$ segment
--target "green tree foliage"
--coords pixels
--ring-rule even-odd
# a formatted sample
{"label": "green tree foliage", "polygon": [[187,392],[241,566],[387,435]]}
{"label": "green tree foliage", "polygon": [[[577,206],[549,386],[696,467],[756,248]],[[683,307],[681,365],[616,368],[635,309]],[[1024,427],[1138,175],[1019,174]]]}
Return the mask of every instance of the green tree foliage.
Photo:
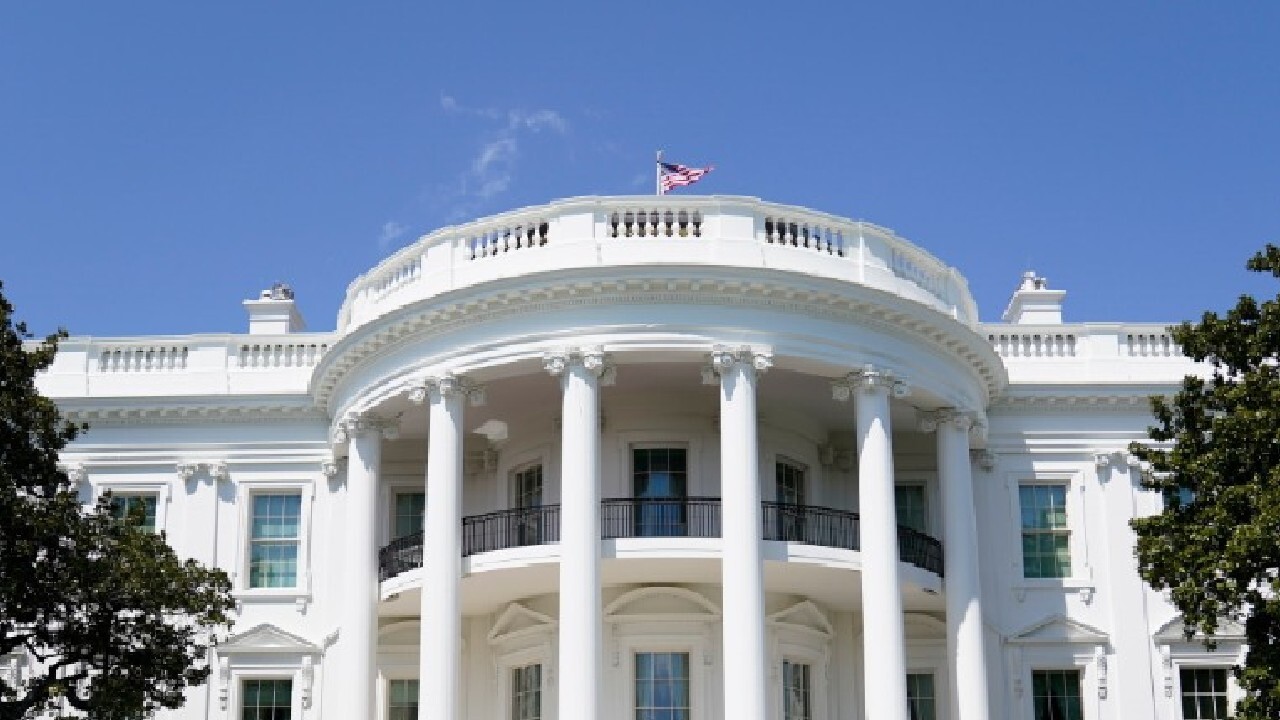
{"label": "green tree foliage", "polygon": [[[1247,657],[1235,674],[1248,695],[1236,715],[1245,720],[1280,717],[1280,296],[1260,303],[1245,294],[1224,317],[1209,311],[1198,324],[1184,323],[1172,332],[1186,355],[1207,365],[1213,373],[1207,378],[1188,376],[1172,400],[1152,399],[1157,424],[1148,431],[1156,446],[1133,445],[1133,452],[1152,466],[1145,487],[1162,491],[1168,499],[1164,513],[1133,521],[1138,537],[1137,553],[1143,578],[1156,589],[1171,589],[1173,602],[1182,613],[1189,634],[1198,631],[1211,638],[1223,618],[1243,619],[1248,645]],[[1269,245],[1249,261],[1248,269],[1280,278],[1280,248]]]}
{"label": "green tree foliage", "polygon": [[13,307],[0,292],[0,656],[13,654],[26,659],[27,677],[17,682],[0,679],[0,720],[17,720],[51,712],[53,717],[89,717],[107,720],[147,717],[155,709],[181,706],[187,686],[203,684],[209,673],[207,648],[227,628],[233,603],[226,574],[178,559],[162,535],[112,518],[108,498],[85,510],[65,472],[58,467],[59,452],[84,429],[63,420],[53,402],[36,391],[35,376],[53,361],[60,332],[32,349],[24,349],[25,325],[12,323]]}

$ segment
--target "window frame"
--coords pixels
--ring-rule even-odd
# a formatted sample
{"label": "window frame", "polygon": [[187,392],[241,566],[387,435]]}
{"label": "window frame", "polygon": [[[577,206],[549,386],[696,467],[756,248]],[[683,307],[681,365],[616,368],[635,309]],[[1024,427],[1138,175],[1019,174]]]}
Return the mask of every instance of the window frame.
{"label": "window frame", "polygon": [[[635,718],[634,656],[635,652],[687,652],[690,656],[690,720],[711,720],[711,710],[715,700],[708,695],[721,670],[710,661],[719,646],[712,639],[721,620],[718,609],[712,610],[707,600],[697,593],[682,588],[650,586],[625,593],[610,603],[605,612],[606,659],[606,675],[602,695],[606,703],[602,717]],[[631,614],[632,604],[644,602],[647,597],[658,594],[683,596],[684,602],[700,606],[695,612],[678,612],[665,615]]]}
{"label": "window frame", "polygon": [[156,497],[156,511],[154,533],[167,533],[168,523],[168,512],[171,501],[171,490],[170,481],[166,480],[149,481],[138,479],[104,479],[93,483],[93,500],[96,505],[109,490],[113,497],[150,495]]}
{"label": "window frame", "polygon": [[[300,612],[312,597],[313,577],[311,557],[314,513],[314,482],[291,476],[286,479],[252,479],[236,481],[239,528],[237,535],[236,569],[232,576],[234,597],[247,600],[274,600],[295,601]],[[255,588],[250,586],[251,539],[253,515],[253,500],[256,495],[284,495],[295,494],[299,496],[299,514],[297,575],[293,587]]]}
{"label": "window frame", "polygon": [[946,708],[946,698],[940,693],[939,671],[935,668],[920,668],[908,667],[906,674],[907,683],[908,717],[910,717],[910,676],[926,676],[930,678],[933,692],[932,698],[934,707],[933,720],[938,720],[945,715],[938,710]]}
{"label": "window frame", "polygon": [[[813,505],[810,492],[812,483],[811,474],[809,465],[786,454],[780,453],[774,457],[773,494],[773,501],[782,504],[792,504],[800,506]],[[779,492],[778,472],[781,466],[786,466],[794,469],[800,473],[800,493],[801,502],[795,503],[783,499]]]}
{"label": "window frame", "polygon": [[[542,665],[540,710],[542,718],[555,718],[558,710],[556,695],[557,690],[554,645],[557,624],[555,620],[514,601],[497,615],[491,627],[488,643],[493,659],[499,701],[495,703],[494,720],[510,720],[512,713],[512,673],[515,669],[534,664]],[[507,630],[508,627],[521,627],[516,630]],[[522,622],[516,623],[518,617]]]}
{"label": "window frame", "polygon": [[[1074,577],[1076,561],[1073,551],[1073,541],[1071,487],[1068,482],[1020,482],[1017,487],[1018,495],[1018,527],[1019,535],[1018,552],[1020,568],[1023,580],[1049,580],[1054,581]],[[1027,553],[1025,545],[1028,535],[1039,537],[1047,536],[1053,538],[1066,536],[1067,563],[1066,572],[1062,574],[1027,576]],[[1028,509],[1023,505],[1023,490],[1035,490],[1039,489],[1056,490],[1061,488],[1063,521],[1062,527],[1036,527],[1029,529],[1023,524],[1022,514]]]}
{"label": "window frame", "polygon": [[898,511],[897,494],[898,488],[919,488],[923,505],[923,514],[922,518],[924,527],[917,530],[931,537],[941,537],[935,530],[939,525],[933,515],[935,504],[931,493],[932,484],[929,479],[907,475],[895,478],[894,488],[895,516],[895,522],[900,527],[905,527],[899,522]]}
{"label": "window frame", "polygon": [[244,686],[246,682],[267,680],[276,681],[284,680],[290,682],[290,720],[302,720],[302,707],[297,678],[290,674],[285,674],[266,672],[243,672],[238,674],[234,684],[234,696],[232,704],[233,710],[230,714],[232,718],[239,719],[243,718],[244,712]]}
{"label": "window frame", "polygon": [[1185,689],[1182,684],[1182,671],[1200,671],[1209,670],[1224,671],[1226,678],[1224,693],[1227,703],[1228,718],[1233,715],[1238,699],[1233,694],[1233,690],[1238,690],[1230,665],[1221,663],[1215,664],[1203,662],[1183,662],[1178,664],[1174,676],[1174,702],[1176,706],[1176,715],[1172,716],[1183,720],[1187,720],[1182,710]]}
{"label": "window frame", "polygon": [[[1028,591],[1071,592],[1078,593],[1086,606],[1092,602],[1095,589],[1088,537],[1088,504],[1086,474],[1096,470],[1091,462],[1086,473],[1084,463],[1038,463],[1028,467],[1009,471],[1005,475],[1008,505],[1008,533],[1012,570],[1010,586],[1016,601],[1024,602]],[[1069,549],[1071,560],[1071,575],[1063,578],[1026,578],[1022,555],[1020,486],[1034,484],[1067,484],[1067,525],[1070,532]]]}
{"label": "window frame", "polygon": [[419,677],[402,677],[397,675],[381,678],[381,699],[377,716],[389,720],[391,719],[392,684],[398,682],[413,682],[418,683],[418,692],[415,698],[419,716],[421,716],[421,709],[420,705],[421,693],[421,681]]}

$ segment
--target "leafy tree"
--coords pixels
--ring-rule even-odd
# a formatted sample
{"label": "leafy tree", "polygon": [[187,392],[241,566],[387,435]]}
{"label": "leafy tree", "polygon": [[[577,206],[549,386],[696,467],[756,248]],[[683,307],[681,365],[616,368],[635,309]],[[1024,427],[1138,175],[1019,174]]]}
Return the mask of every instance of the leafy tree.
{"label": "leafy tree", "polygon": [[[1172,330],[1185,355],[1208,365],[1210,377],[1187,376],[1173,399],[1152,399],[1157,425],[1148,432],[1155,445],[1134,444],[1132,451],[1153,469],[1144,486],[1164,492],[1168,500],[1164,513],[1133,521],[1138,536],[1137,553],[1143,578],[1156,589],[1171,589],[1173,602],[1182,613],[1189,637],[1196,630],[1211,638],[1223,618],[1243,619],[1249,649],[1243,664],[1234,671],[1247,696],[1235,715],[1246,720],[1280,717],[1280,296],[1261,303],[1245,294],[1224,317],[1208,311],[1198,324],[1184,323]],[[1248,269],[1280,278],[1280,248],[1269,245],[1248,261]]]}
{"label": "leafy tree", "polygon": [[30,337],[24,324],[12,322],[13,307],[0,292],[0,656],[15,654],[28,661],[25,680],[0,678],[0,720],[32,719],[46,711],[57,717],[89,717],[107,720],[145,717],[158,708],[181,706],[187,686],[203,684],[209,674],[207,648],[226,627],[233,604],[227,575],[189,560],[180,561],[161,535],[112,517],[109,497],[86,511],[66,473],[58,467],[59,452],[84,429],[63,420],[53,402],[38,393],[34,376],[52,363],[61,332],[26,350],[22,340]]}

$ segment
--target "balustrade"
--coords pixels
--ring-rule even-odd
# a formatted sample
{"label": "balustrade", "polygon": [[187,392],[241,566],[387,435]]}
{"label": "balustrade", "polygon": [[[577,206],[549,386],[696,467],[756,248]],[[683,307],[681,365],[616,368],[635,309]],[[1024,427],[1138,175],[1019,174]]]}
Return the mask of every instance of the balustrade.
{"label": "balustrade", "polygon": [[813,249],[820,252],[843,257],[846,253],[844,235],[840,229],[827,225],[770,216],[764,218],[764,235],[766,243]]}
{"label": "balustrade", "polygon": [[98,357],[98,371],[104,373],[131,372],[154,372],[186,370],[189,352],[188,346],[138,346],[136,347],[111,347],[103,348]]}
{"label": "balustrade", "polygon": [[609,213],[609,238],[626,237],[701,237],[703,220],[700,210],[676,209],[654,210],[628,209]]}
{"label": "balustrade", "polygon": [[470,235],[466,239],[466,244],[470,251],[469,259],[474,260],[487,257],[492,257],[516,250],[544,246],[549,242],[550,226],[547,221],[534,221],[528,223],[492,229]]}
{"label": "balustrade", "polygon": [[[685,498],[614,498],[601,501],[601,533],[603,538],[685,537],[690,538],[720,538],[720,498],[689,497]],[[463,518],[462,524],[462,556],[467,556],[511,548],[560,543],[560,505],[543,505],[527,508],[517,508]],[[859,551],[860,521],[857,513],[822,507],[773,502],[763,502],[763,539]],[[940,541],[921,532],[900,526],[898,530],[900,560],[942,576],[943,572],[942,546]],[[382,548],[379,554],[380,578],[385,580],[423,565],[423,533],[418,532],[398,538]]]}
{"label": "balustrade", "polygon": [[1010,333],[988,334],[988,339],[1000,357],[1075,357],[1077,350],[1077,336],[1072,332],[1012,332]]}
{"label": "balustrade", "polygon": [[239,345],[238,367],[244,369],[303,367],[314,367],[329,348],[329,343],[253,343]]}

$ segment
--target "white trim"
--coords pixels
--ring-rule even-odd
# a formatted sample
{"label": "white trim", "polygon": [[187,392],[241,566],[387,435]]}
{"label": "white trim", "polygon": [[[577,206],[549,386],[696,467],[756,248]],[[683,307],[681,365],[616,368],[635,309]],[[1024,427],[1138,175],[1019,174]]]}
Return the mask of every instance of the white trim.
{"label": "white trim", "polygon": [[125,479],[117,479],[101,478],[91,481],[93,492],[93,501],[96,505],[108,490],[115,496],[126,495],[156,495],[156,514],[154,531],[158,533],[168,530],[168,512],[172,497],[172,480],[168,478],[153,480],[147,480],[137,476],[131,476]]}
{"label": "white trim", "polygon": [[[315,483],[312,479],[300,480],[294,475],[283,477],[236,478],[236,502],[239,520],[236,541],[237,546],[235,569],[232,574],[234,596],[242,602],[267,601],[293,601],[301,612],[312,597],[311,554]],[[298,494],[300,498],[300,518],[297,573],[294,588],[249,588],[250,535],[252,528],[252,496],[264,494]]]}
{"label": "white trim", "polygon": [[[1004,474],[1009,500],[1008,516],[1011,520],[1009,543],[1012,567],[1010,587],[1016,601],[1023,602],[1028,591],[1077,592],[1087,605],[1091,602],[1096,588],[1089,554],[1085,473],[1073,462],[1068,468],[1059,466],[1049,469],[1011,471]],[[1026,578],[1023,563],[1021,517],[1020,488],[1029,485],[1066,485],[1066,507],[1071,567],[1071,573],[1065,578]]]}

